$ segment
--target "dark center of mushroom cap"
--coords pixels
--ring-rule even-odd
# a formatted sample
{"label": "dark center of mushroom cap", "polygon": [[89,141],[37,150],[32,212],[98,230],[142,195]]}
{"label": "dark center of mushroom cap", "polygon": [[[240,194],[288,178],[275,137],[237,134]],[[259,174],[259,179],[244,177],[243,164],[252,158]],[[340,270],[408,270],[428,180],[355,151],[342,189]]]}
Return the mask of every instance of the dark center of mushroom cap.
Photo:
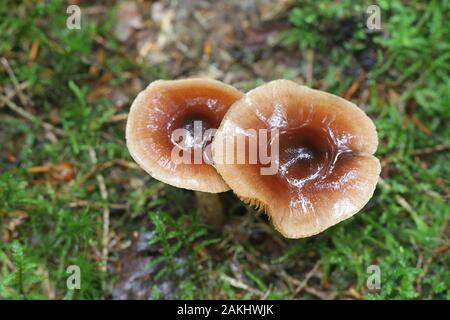
{"label": "dark center of mushroom cap", "polygon": [[306,126],[299,128],[293,129],[281,132],[279,140],[280,144],[279,176],[291,182],[312,178],[330,166],[335,152],[336,147],[325,130],[322,130]]}
{"label": "dark center of mushroom cap", "polygon": [[305,125],[298,128],[291,128],[281,131],[279,137],[279,166],[278,171],[274,177],[272,182],[277,190],[286,195],[285,191],[295,191],[295,193],[301,192],[303,196],[313,195],[322,186],[330,182],[333,178],[333,172],[337,164],[342,164],[341,159],[347,157],[352,156],[353,152],[345,145],[340,143],[335,137],[331,129],[326,127],[309,125]]}
{"label": "dark center of mushroom cap", "polygon": [[[210,129],[217,129],[228,107],[237,98],[230,94],[214,88],[208,88],[197,87],[193,88],[177,88],[177,90],[168,91],[164,92],[164,97],[166,102],[164,115],[160,118],[157,131],[166,136],[166,153],[176,146],[180,148],[180,156],[184,156],[185,152],[189,152],[191,157],[191,164],[207,164],[212,162],[208,147],[212,141],[213,134]],[[199,163],[194,160],[194,155],[193,151],[201,149],[205,161]],[[178,129],[183,129],[183,138],[173,133]]]}
{"label": "dark center of mushroom cap", "polygon": [[180,124],[181,122],[180,128],[184,129],[189,132],[193,136],[200,132],[203,136],[206,130],[213,128],[217,128],[218,124],[216,119],[209,114],[205,113],[204,114],[198,113],[191,113],[186,115],[183,119],[180,119]]}

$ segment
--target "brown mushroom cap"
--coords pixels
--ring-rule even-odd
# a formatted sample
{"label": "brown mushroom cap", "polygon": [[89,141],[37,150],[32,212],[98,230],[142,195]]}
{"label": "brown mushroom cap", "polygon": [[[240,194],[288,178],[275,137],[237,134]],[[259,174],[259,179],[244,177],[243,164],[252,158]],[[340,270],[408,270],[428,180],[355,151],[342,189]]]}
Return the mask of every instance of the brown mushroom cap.
{"label": "brown mushroom cap", "polygon": [[[314,235],[355,214],[366,204],[373,194],[380,172],[380,163],[373,155],[377,148],[378,140],[376,129],[369,117],[354,104],[334,95],[302,86],[287,80],[276,80],[261,86],[249,92],[241,99],[234,103],[225,116],[212,144],[212,153],[216,168],[228,185],[242,200],[265,209],[277,230],[287,238],[299,238]],[[264,165],[259,161],[255,164],[248,164],[248,151],[245,151],[247,162],[241,164],[231,163],[225,159],[226,155],[224,148],[228,142],[237,150],[235,137],[243,134],[248,136],[247,129],[275,129],[279,130],[279,148],[278,169],[274,175],[261,175],[260,169],[270,165]]]}
{"label": "brown mushroom cap", "polygon": [[[177,129],[193,130],[193,121],[201,121],[202,129],[218,128],[223,117],[232,103],[242,97],[243,93],[234,88],[219,81],[206,79],[188,79],[168,81],[160,80],[153,82],[137,96],[131,107],[127,122],[126,131],[127,146],[132,157],[151,176],[165,183],[182,188],[214,193],[228,191],[228,187],[212,165],[204,162],[198,164],[178,163],[174,162],[171,156],[172,151],[178,141],[173,141],[172,132]],[[203,153],[206,146],[202,142],[201,146],[195,145],[191,147],[201,148]]]}

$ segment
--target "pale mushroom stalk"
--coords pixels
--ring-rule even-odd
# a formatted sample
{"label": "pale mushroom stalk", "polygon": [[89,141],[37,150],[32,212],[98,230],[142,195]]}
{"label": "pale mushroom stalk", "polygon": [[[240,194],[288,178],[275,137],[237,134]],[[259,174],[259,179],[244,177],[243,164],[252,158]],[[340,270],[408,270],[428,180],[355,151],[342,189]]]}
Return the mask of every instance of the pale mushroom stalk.
{"label": "pale mushroom stalk", "polygon": [[211,226],[218,227],[224,224],[225,218],[225,211],[222,203],[220,198],[218,194],[206,193],[205,192],[195,191],[196,199],[196,203],[199,215],[203,222]]}

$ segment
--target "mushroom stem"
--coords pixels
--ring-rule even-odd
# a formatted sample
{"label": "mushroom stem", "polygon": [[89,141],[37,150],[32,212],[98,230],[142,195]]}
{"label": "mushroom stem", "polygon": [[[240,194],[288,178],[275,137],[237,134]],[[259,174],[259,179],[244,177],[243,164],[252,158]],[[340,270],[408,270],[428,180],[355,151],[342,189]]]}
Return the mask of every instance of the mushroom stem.
{"label": "mushroom stem", "polygon": [[203,222],[211,226],[217,227],[222,225],[225,219],[224,208],[220,199],[219,195],[215,193],[208,193],[197,191],[195,191],[196,198],[198,211],[201,218]]}

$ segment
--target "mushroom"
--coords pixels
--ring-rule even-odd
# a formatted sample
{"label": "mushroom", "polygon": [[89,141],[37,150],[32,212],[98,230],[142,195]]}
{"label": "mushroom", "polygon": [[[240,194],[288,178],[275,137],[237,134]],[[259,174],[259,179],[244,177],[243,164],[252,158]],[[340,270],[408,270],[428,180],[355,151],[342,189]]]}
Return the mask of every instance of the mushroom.
{"label": "mushroom", "polygon": [[[223,119],[212,144],[212,153],[216,168],[228,185],[243,201],[263,209],[267,212],[275,228],[287,238],[299,238],[314,235],[352,216],[364,207],[373,194],[381,170],[379,160],[373,156],[378,144],[376,128],[370,118],[353,103],[331,94],[306,87],[287,80],[276,80],[263,85],[247,93],[244,97],[233,104]],[[246,161],[238,161],[241,156]]]}
{"label": "mushroom", "polygon": [[[203,192],[217,193],[226,191],[230,189],[213,167],[210,152],[210,145],[214,131],[220,124],[223,117],[232,103],[242,97],[243,93],[233,87],[216,80],[202,79],[169,80],[159,80],[153,82],[137,96],[132,105],[129,113],[126,128],[126,139],[129,152],[138,165],[154,178],[172,186]],[[199,206],[210,208],[211,198],[217,197],[204,195],[199,202],[205,200],[208,205]]]}

